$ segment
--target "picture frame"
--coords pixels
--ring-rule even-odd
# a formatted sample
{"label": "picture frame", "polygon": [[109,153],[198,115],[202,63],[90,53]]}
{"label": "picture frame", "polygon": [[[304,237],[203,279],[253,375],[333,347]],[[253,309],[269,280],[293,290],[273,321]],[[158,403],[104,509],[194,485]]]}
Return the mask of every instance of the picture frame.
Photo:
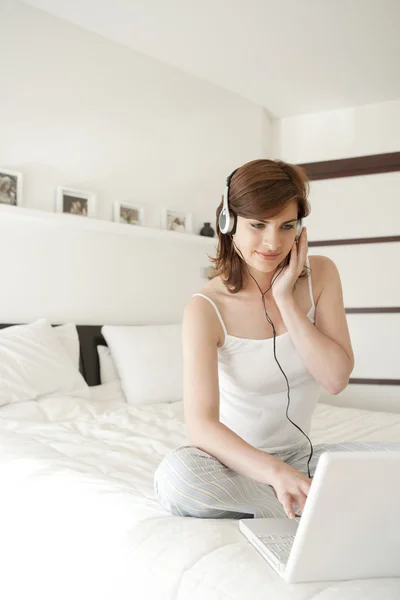
{"label": "picture frame", "polygon": [[192,233],[192,214],[187,212],[168,208],[164,208],[162,212],[162,220],[161,224],[163,229],[183,233]]}
{"label": "picture frame", "polygon": [[134,225],[139,226],[143,226],[144,222],[144,210],[142,206],[123,202],[118,202],[118,201],[114,203],[114,221],[123,224]]}
{"label": "picture frame", "polygon": [[22,173],[0,168],[0,204],[5,204],[17,206],[22,206],[22,188],[23,178]]}
{"label": "picture frame", "polygon": [[56,192],[56,211],[60,213],[77,215],[94,218],[96,214],[96,195],[92,192],[67,187],[59,186]]}

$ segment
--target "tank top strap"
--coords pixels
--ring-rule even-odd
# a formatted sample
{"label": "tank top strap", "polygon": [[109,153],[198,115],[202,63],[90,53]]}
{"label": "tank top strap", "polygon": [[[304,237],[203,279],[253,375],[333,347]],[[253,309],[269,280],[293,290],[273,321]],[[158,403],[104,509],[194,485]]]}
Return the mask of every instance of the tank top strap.
{"label": "tank top strap", "polygon": [[199,296],[203,298],[209,302],[214,308],[222,327],[225,335],[228,335],[227,330],[219,310],[217,306],[213,300],[207,296],[201,293],[196,293],[192,295],[195,296]]}
{"label": "tank top strap", "polygon": [[309,269],[308,277],[308,281],[309,293],[312,306],[312,307],[315,311],[315,306],[313,292],[312,284],[311,271],[309,260],[309,256],[307,256],[306,260],[306,264]]}

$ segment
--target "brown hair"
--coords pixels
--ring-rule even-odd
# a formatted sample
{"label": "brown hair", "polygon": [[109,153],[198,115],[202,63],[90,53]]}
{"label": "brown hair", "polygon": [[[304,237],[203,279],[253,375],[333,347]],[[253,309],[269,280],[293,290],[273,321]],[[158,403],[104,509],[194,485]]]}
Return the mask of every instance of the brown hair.
{"label": "brown hair", "polygon": [[[298,208],[298,220],[306,217],[310,212],[310,206],[307,198],[309,190],[309,184],[307,176],[304,170],[297,166],[280,160],[258,159],[249,162],[238,168],[231,178],[229,186],[228,206],[230,211],[241,217],[258,219],[262,218],[273,217],[280,213],[289,202],[296,201]],[[218,221],[223,204],[222,200],[216,211],[216,228],[219,240],[216,257],[211,259],[215,266],[214,276],[220,275],[229,292],[236,293],[244,287],[244,268],[243,261],[235,251],[231,236],[220,232]],[[304,270],[300,276],[304,277],[308,271]]]}

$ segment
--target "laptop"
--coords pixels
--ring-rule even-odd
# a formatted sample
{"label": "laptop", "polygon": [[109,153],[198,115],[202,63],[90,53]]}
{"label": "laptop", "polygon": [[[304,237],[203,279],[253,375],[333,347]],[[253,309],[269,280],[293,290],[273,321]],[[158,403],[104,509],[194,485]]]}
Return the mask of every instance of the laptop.
{"label": "laptop", "polygon": [[244,519],[239,521],[239,529],[275,571],[289,583],[317,581],[332,581],[384,577],[400,577],[400,451],[345,451],[333,452],[325,451],[319,459],[302,515],[296,519],[282,518],[266,518]]}

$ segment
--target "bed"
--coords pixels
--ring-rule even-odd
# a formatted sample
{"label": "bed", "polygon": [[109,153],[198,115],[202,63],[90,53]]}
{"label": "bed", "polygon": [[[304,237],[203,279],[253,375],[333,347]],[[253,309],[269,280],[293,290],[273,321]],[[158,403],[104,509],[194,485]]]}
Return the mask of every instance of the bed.
{"label": "bed", "polygon": [[[281,580],[240,533],[237,520],[201,520],[171,516],[157,503],[153,488],[153,473],[161,458],[176,446],[188,443],[183,422],[183,404],[181,400],[140,405],[128,404],[119,380],[99,384],[99,363],[96,346],[105,343],[99,327],[78,328],[81,344],[80,370],[91,385],[81,393],[77,391],[6,404],[0,407],[0,473],[1,489],[0,534],[0,597],[9,600],[31,597],[44,599],[183,600],[310,600],[339,600],[398,599],[400,595],[400,578],[299,584],[290,585]],[[400,441],[400,414],[372,411],[319,404],[312,423],[312,442],[335,442],[348,439],[365,440]]]}

